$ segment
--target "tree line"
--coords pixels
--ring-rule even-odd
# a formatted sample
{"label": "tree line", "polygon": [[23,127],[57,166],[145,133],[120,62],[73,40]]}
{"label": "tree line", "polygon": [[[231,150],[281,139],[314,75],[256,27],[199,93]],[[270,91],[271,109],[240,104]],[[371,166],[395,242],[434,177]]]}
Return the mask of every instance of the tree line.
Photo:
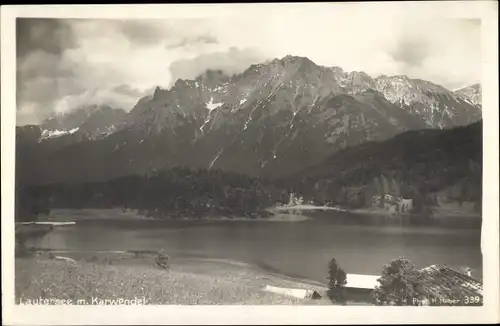
{"label": "tree line", "polygon": [[184,167],[177,167],[144,176],[135,175],[123,177],[103,182],[98,182],[78,184],[52,184],[40,186],[35,186],[19,189],[16,197],[17,201],[17,214],[20,218],[39,213],[45,212],[49,209],[60,208],[112,208],[137,209],[153,217],[168,217],[172,218],[189,217],[236,217],[264,217],[268,214],[265,209],[278,203],[285,203],[288,199],[288,191],[277,186],[270,182],[236,173],[230,173],[219,170],[195,170]]}

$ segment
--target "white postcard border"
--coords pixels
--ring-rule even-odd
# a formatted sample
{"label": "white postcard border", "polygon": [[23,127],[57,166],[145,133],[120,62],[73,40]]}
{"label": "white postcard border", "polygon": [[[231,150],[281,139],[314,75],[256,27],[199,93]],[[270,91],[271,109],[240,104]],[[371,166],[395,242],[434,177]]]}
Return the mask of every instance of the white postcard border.
{"label": "white postcard border", "polygon": [[[494,1],[455,1],[457,2],[331,3],[189,5],[118,5],[2,6],[1,11],[1,86],[2,215],[2,304],[4,323],[10,325],[165,324],[329,324],[456,323],[485,323],[499,321],[499,267],[498,128],[498,3]],[[484,305],[480,307],[355,307],[237,306],[119,306],[113,307],[91,306],[14,306],[14,185],[15,83],[16,68],[15,61],[15,17],[85,18],[204,18],[231,19],[251,11],[268,14],[316,14],[327,15],[330,10],[359,15],[375,15],[386,16],[389,20],[391,15],[406,15],[413,18],[418,17],[482,18],[482,76],[483,100],[483,216],[482,239],[484,287]]]}

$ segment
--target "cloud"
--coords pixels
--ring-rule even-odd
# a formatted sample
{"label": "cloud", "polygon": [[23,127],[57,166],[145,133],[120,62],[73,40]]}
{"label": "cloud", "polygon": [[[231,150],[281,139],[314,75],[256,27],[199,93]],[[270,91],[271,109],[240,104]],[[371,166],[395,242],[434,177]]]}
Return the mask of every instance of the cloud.
{"label": "cloud", "polygon": [[169,30],[164,28],[164,25],[157,21],[147,21],[123,20],[117,22],[119,28],[122,34],[133,43],[140,44],[148,45],[157,44],[160,39],[169,35]]}
{"label": "cloud", "polygon": [[87,102],[105,101],[130,111],[137,99],[158,86],[166,89],[178,78],[192,79],[208,69],[220,69],[229,74],[239,73],[252,64],[287,55],[306,56],[319,65],[342,67],[346,71],[364,71],[372,76],[402,74],[415,78],[425,79],[452,89],[480,82],[480,21],[467,19],[442,19],[426,20],[392,16],[383,18],[368,11],[355,11],[355,16],[339,11],[313,11],[306,13],[299,11],[270,11],[255,14],[251,12],[234,12],[228,18],[212,19],[127,20],[119,19],[43,19],[25,18],[17,20],[17,94],[18,124],[38,122],[59,110],[71,110]]}
{"label": "cloud", "polygon": [[18,18],[16,21],[16,54],[17,58],[22,58],[33,51],[41,51],[59,56],[65,49],[75,47],[76,45],[72,37],[71,29],[69,25],[63,21],[54,19],[32,19]]}
{"label": "cloud", "polygon": [[70,111],[76,108],[92,105],[107,106],[124,109],[126,110],[132,108],[140,97],[144,96],[144,93],[137,90],[133,89],[126,85],[122,85],[109,89],[99,89],[87,90],[81,93],[74,95],[70,95],[64,96],[56,101],[53,106],[54,113],[62,113]]}
{"label": "cloud", "polygon": [[390,56],[398,65],[399,73],[408,75],[415,78],[425,79],[452,89],[472,84],[480,81],[481,62],[480,25],[480,20],[470,19],[446,19],[448,20],[411,21],[401,25],[394,43],[388,52]]}
{"label": "cloud", "polygon": [[[75,110],[78,106],[102,102],[130,110],[137,100],[149,92],[156,86],[167,87],[171,84],[170,64],[180,59],[201,55],[207,51],[219,51],[217,38],[211,34],[205,22],[198,19],[182,20],[150,20],[74,19],[59,20],[55,19],[33,19],[25,18],[18,20],[17,47],[17,96],[18,124],[39,122],[56,112]],[[123,85],[127,85],[132,92],[124,92]]]}
{"label": "cloud", "polygon": [[221,70],[228,75],[232,75],[242,72],[250,66],[251,64],[263,62],[267,58],[255,49],[248,48],[246,49],[240,49],[233,47],[225,51],[215,52],[203,54],[190,59],[183,59],[173,62],[170,66],[170,73],[172,77],[172,83],[179,79],[194,79],[209,69],[217,70]]}
{"label": "cloud", "polygon": [[166,44],[166,49],[170,49],[169,50],[177,48],[190,47],[202,45],[213,44],[218,44],[218,41],[216,37],[209,35],[199,35],[201,36],[197,36],[189,38],[182,38]]}
{"label": "cloud", "polygon": [[60,90],[68,88],[70,84],[66,81],[73,76],[71,67],[63,57],[63,52],[68,49],[72,49],[78,46],[72,37],[71,28],[66,22],[52,19],[39,19],[27,20],[18,18],[16,22],[16,51],[17,65],[16,92],[17,108],[19,112],[18,123],[29,122],[37,122],[42,118],[52,112],[51,107],[53,100],[61,95]]}
{"label": "cloud", "polygon": [[420,39],[413,39],[403,38],[397,43],[397,48],[389,52],[389,54],[396,62],[401,63],[405,65],[416,66],[420,66],[427,56],[429,49],[428,44],[424,40]]}

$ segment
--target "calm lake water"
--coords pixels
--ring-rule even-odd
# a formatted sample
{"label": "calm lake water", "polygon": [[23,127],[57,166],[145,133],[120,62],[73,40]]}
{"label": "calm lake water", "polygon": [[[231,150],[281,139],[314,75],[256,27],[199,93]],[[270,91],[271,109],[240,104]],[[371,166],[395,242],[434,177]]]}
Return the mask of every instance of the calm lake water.
{"label": "calm lake water", "polygon": [[482,277],[482,258],[480,244],[481,238],[480,229],[455,229],[369,225],[346,225],[335,221],[335,211],[328,217],[318,217],[300,222],[211,221],[121,221],[91,220],[81,221],[72,226],[57,227],[37,243],[37,247],[49,249],[76,250],[88,251],[97,250],[155,250],[164,249],[172,258],[186,256],[199,256],[208,258],[227,259],[253,264],[258,267],[290,276],[325,282],[328,261],[334,256],[347,272],[352,273],[380,275],[383,265],[400,256],[404,256],[409,259],[418,267],[423,267],[433,264],[443,264],[456,268],[471,267],[473,276]]}

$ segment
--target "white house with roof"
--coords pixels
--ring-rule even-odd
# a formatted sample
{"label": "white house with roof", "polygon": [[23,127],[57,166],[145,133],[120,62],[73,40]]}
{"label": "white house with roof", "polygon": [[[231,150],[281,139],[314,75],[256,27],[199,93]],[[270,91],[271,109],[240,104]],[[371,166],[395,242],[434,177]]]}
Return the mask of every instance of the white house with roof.
{"label": "white house with roof", "polygon": [[346,288],[361,289],[373,290],[378,283],[377,279],[381,276],[372,275],[360,274],[347,274],[346,277],[347,284],[345,286]]}
{"label": "white house with roof", "polygon": [[[373,275],[351,274],[346,274],[346,282],[345,289],[347,293],[348,300],[353,301],[371,302],[371,294],[375,287],[378,283],[377,280],[380,276]],[[264,291],[302,299],[317,299],[322,297],[317,290],[312,288],[310,289],[299,289],[279,287],[267,285],[264,289]]]}

